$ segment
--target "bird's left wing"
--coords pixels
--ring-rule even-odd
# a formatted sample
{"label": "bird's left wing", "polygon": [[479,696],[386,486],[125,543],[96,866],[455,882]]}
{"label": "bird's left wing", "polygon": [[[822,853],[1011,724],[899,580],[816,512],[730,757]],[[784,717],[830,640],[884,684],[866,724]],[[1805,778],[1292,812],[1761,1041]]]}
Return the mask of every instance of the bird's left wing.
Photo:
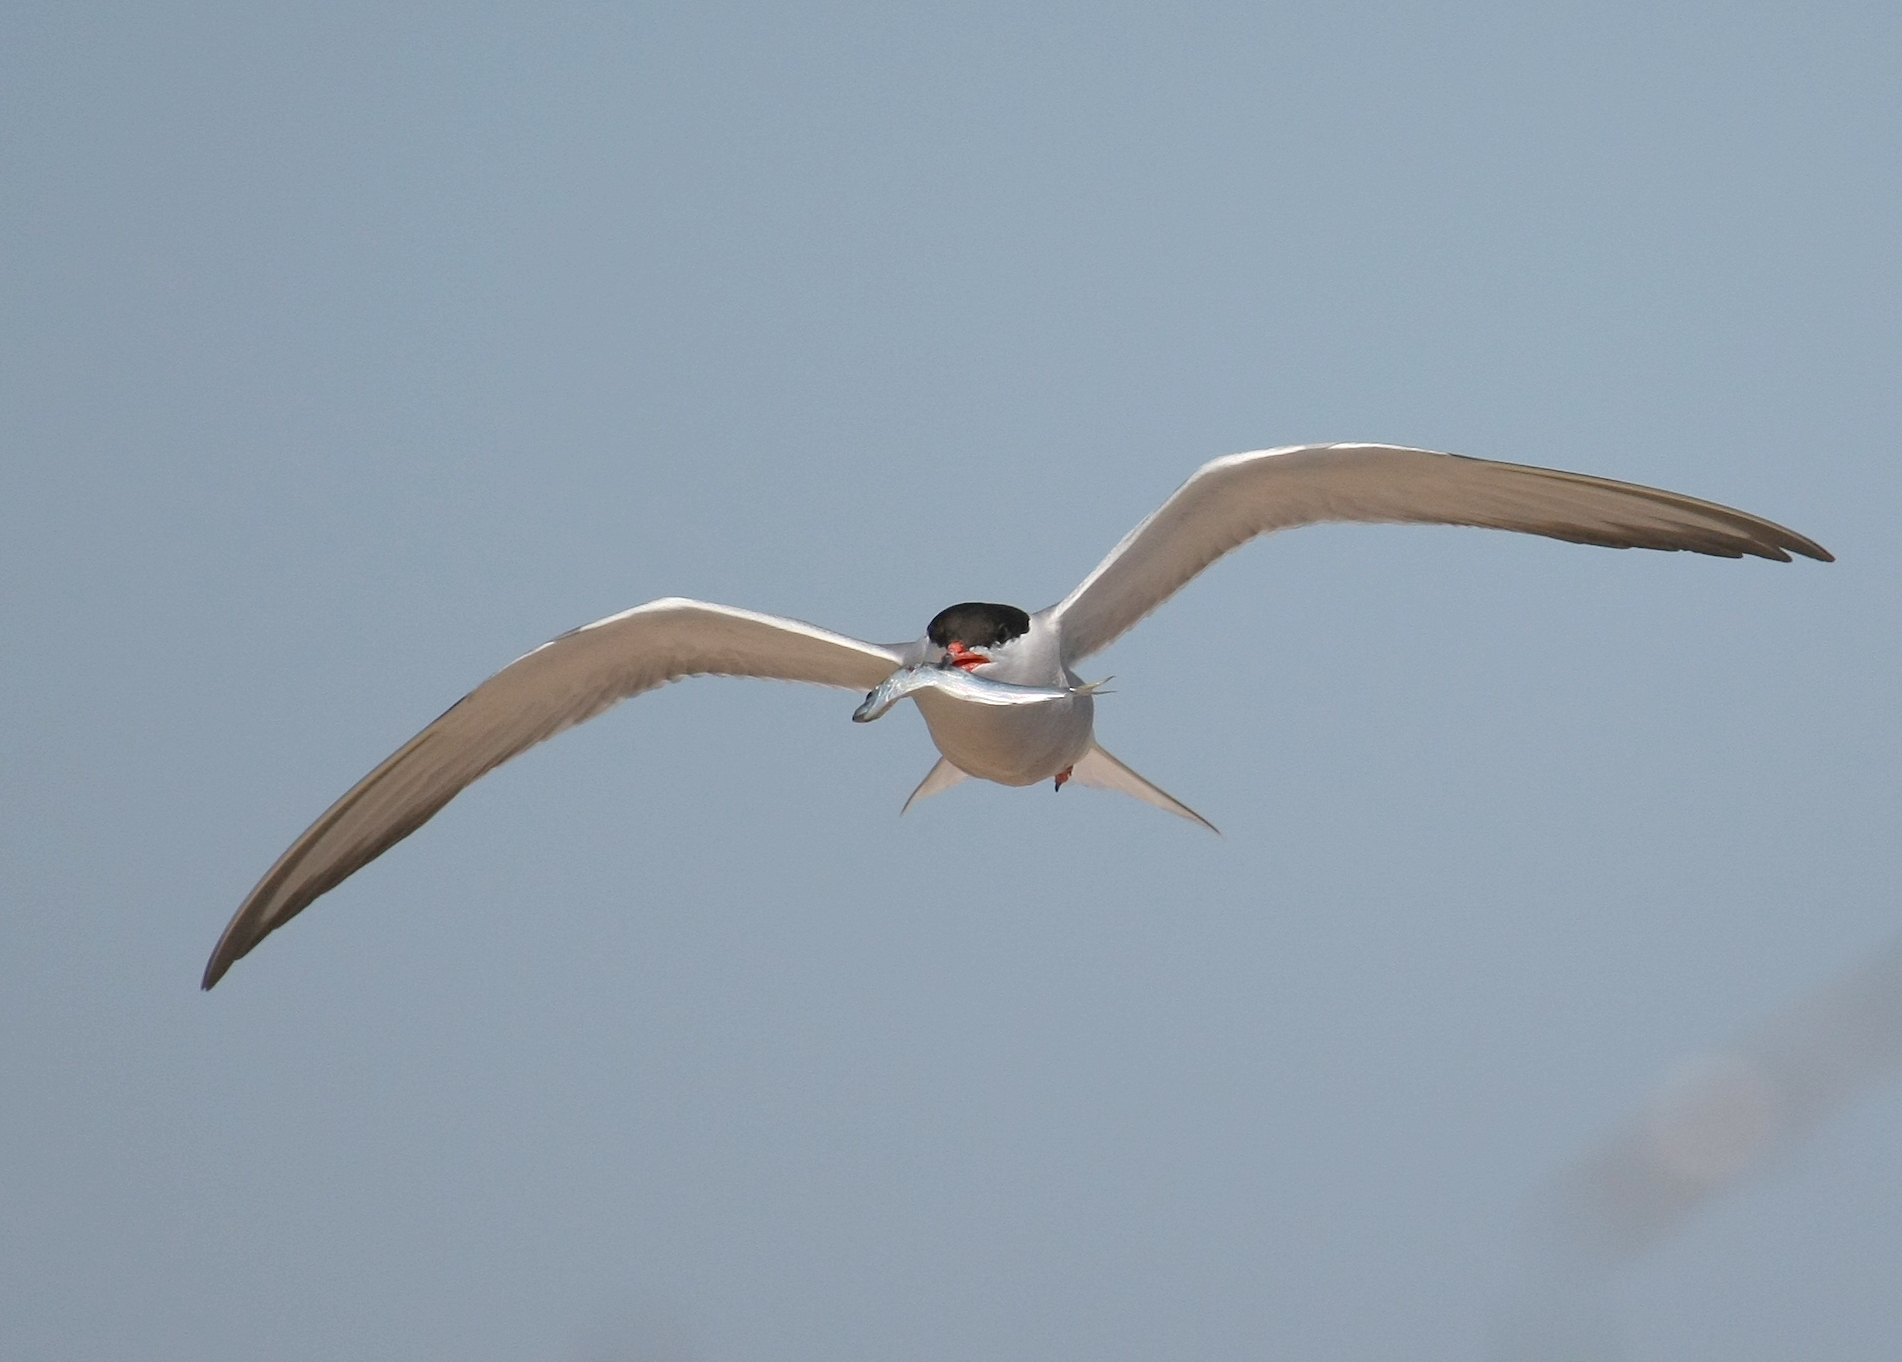
{"label": "bird's left wing", "polygon": [[1677,493],[1604,478],[1405,447],[1369,444],[1291,446],[1224,457],[1204,465],[1158,509],[1134,528],[1066,599],[1043,613],[1060,625],[1064,663],[1072,665],[1110,643],[1224,553],[1261,534],[1325,522],[1446,524],[1494,528],[1607,547],[1682,550],[1734,558],[1749,555],[1788,562],[1791,553],[1826,561],[1832,556],[1814,541],[1761,517]]}
{"label": "bird's left wing", "polygon": [[628,698],[685,676],[703,674],[750,676],[868,690],[909,659],[903,647],[871,644],[801,622],[704,602],[668,597],[577,628],[521,657],[485,681],[368,774],[298,838],[256,886],[227,926],[207,965],[202,985],[206,990],[266,935],[425,823],[468,784],[520,752]]}

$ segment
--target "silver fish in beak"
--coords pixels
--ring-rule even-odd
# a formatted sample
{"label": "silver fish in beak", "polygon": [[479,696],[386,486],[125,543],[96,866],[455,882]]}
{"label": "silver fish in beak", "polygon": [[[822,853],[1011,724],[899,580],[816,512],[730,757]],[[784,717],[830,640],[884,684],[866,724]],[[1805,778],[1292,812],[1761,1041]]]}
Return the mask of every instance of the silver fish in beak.
{"label": "silver fish in beak", "polygon": [[879,718],[902,699],[924,689],[937,690],[962,701],[995,706],[1031,705],[1096,693],[1110,678],[1073,687],[1024,686],[979,677],[953,666],[929,663],[896,670],[868,695],[852,716],[854,722],[865,723]]}

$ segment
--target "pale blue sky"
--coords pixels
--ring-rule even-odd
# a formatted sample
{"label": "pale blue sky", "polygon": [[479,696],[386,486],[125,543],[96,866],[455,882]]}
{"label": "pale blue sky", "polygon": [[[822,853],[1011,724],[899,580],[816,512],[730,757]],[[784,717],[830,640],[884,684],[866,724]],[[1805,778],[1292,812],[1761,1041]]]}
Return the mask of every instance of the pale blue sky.
{"label": "pale blue sky", "polygon": [[[1657,1078],[1889,946],[1898,925],[1902,575],[1902,16],[1894,6],[479,6],[14,4],[0,24],[0,1356],[41,1359],[1450,1359],[1475,1357],[1522,1288],[1525,1208],[1555,1171],[1619,1127]],[[856,728],[848,694],[708,680],[647,696],[503,769],[199,994],[203,958],[256,876],[347,785],[492,669],[562,629],[663,594],[695,595],[897,639],[962,598],[1048,605],[1201,461],[1238,450],[1317,439],[1378,439],[1626,477],[1742,506],[1821,540],[1841,561],[1780,566],[1583,548],[1467,530],[1307,529],[1238,552],[1106,655],[1105,744],[1224,828],[1223,841],[1117,796],[967,785],[896,818],[932,753],[914,713]],[[1902,1083],[1879,1088],[1615,1279],[1603,1305],[1615,1356],[1736,1361],[1902,1353]]]}

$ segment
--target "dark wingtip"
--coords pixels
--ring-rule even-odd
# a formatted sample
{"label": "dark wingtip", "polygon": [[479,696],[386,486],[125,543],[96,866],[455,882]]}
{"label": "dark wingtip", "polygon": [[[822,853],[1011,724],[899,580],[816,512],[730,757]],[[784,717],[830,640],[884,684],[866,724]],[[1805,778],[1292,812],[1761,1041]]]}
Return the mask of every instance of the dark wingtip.
{"label": "dark wingtip", "polygon": [[1788,554],[1793,553],[1821,562],[1835,562],[1834,555],[1818,543],[1784,526],[1775,526],[1779,536],[1773,541],[1776,549],[1783,551],[1776,554],[1781,561],[1790,561]]}
{"label": "dark wingtip", "polygon": [[1746,554],[1770,561],[1785,563],[1792,562],[1795,555],[1822,562],[1834,562],[1834,556],[1820,545],[1792,531],[1775,526],[1779,532],[1775,538],[1763,537],[1727,556],[1741,556]]}
{"label": "dark wingtip", "polygon": [[255,938],[238,947],[232,940],[232,928],[228,927],[225,936],[219,941],[207,963],[201,981],[201,991],[210,991],[237,961],[243,957],[257,943]]}

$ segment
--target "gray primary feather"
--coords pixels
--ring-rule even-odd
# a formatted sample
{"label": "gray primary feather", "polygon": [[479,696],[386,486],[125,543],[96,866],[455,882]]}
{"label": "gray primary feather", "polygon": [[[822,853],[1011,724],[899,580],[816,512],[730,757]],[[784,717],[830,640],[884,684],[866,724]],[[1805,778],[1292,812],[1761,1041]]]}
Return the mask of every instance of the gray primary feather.
{"label": "gray primary feather", "polygon": [[1425,523],[1497,528],[1606,547],[1691,551],[1732,558],[1750,555],[1787,562],[1791,552],[1829,562],[1832,555],[1811,540],[1759,517],[1681,494],[1597,477],[1388,445],[1334,444],[1293,447],[1228,456],[1206,464],[1123,539],[1074,591],[1050,611],[1062,630],[1064,662],[1072,665],[1105,647],[1223,554],[1258,535],[1305,525],[1330,522]]}

